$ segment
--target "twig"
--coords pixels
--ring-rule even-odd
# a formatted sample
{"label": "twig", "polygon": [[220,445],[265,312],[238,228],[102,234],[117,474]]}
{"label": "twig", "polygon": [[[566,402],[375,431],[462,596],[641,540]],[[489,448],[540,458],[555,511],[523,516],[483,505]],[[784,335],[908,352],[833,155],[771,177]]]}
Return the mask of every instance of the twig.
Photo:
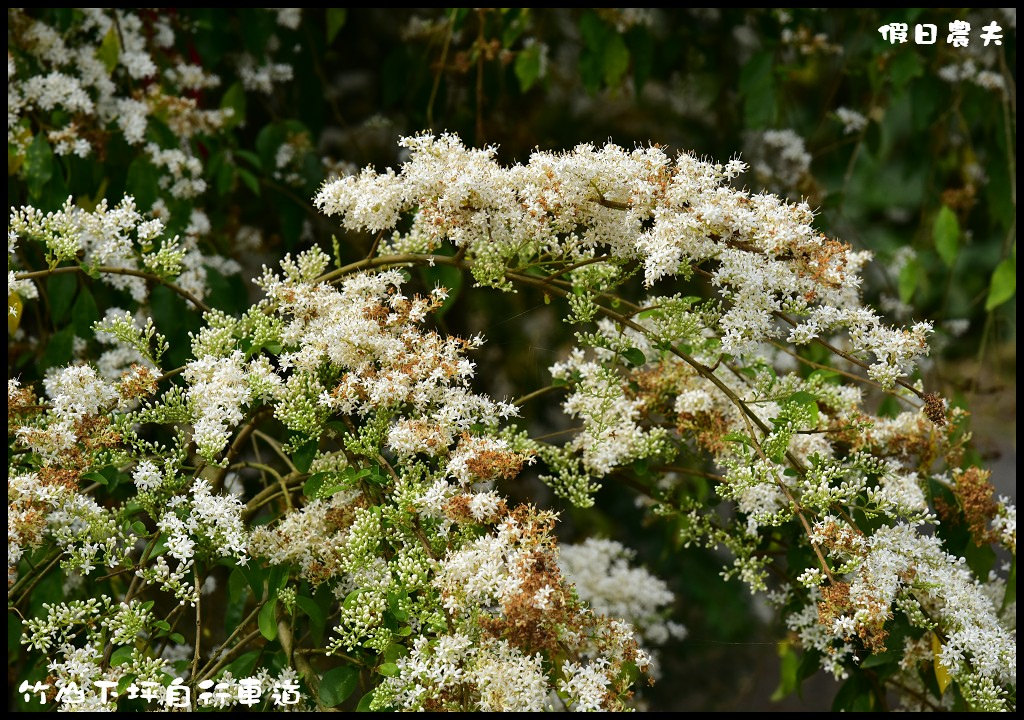
{"label": "twig", "polygon": [[[128,268],[121,268],[105,266],[98,266],[91,269],[102,274],[124,275],[143,278],[155,283],[164,285],[190,302],[203,312],[209,312],[211,308],[191,293],[177,285],[154,274]],[[59,274],[76,273],[89,274],[83,267],[76,265],[74,266],[64,266],[51,269],[16,273],[14,277],[18,280],[35,279]]]}

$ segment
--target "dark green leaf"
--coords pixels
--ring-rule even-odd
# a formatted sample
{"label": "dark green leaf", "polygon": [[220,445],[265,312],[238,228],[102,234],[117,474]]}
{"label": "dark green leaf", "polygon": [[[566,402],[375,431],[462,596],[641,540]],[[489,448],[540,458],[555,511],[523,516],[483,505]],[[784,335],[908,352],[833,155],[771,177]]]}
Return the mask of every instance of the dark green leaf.
{"label": "dark green leaf", "polygon": [[627,35],[627,42],[633,61],[633,73],[636,94],[640,94],[654,66],[654,42],[648,28],[640,26],[633,26]]}
{"label": "dark green leaf", "polygon": [[774,123],[776,108],[774,72],[774,55],[769,49],[754,55],[744,66],[740,74],[739,91],[744,100],[744,115],[747,125],[752,129],[766,128]]}
{"label": "dark green leaf", "polygon": [[254,195],[259,197],[261,193],[259,182],[255,175],[249,171],[241,167],[237,167],[236,170],[238,176]]}
{"label": "dark green leaf", "polygon": [[225,121],[225,127],[230,128],[244,124],[246,118],[247,104],[244,88],[240,82],[235,82],[228,88],[223,97],[220,105],[222,109],[230,108],[233,112],[232,116]]}
{"label": "dark green leaf", "polygon": [[159,188],[158,179],[161,173],[145,158],[140,156],[135,158],[128,167],[126,182],[126,192],[134,197],[137,205],[140,209],[147,210],[151,208],[159,196]]}
{"label": "dark green leaf", "polygon": [[312,598],[305,596],[299,595],[296,599],[297,604],[310,619],[314,625],[324,626],[326,617],[324,611]]}
{"label": "dark green leaf", "polygon": [[255,667],[260,655],[260,650],[253,650],[242,655],[230,663],[224,670],[229,672],[235,677],[245,677],[249,675]]}
{"label": "dark green leaf", "polygon": [[319,694],[320,700],[326,707],[334,707],[339,705],[351,696],[358,684],[359,674],[358,668],[351,666],[339,666],[328,671],[322,676]]}
{"label": "dark green leaf", "polygon": [[278,601],[276,597],[272,597],[261,609],[258,618],[258,622],[260,633],[268,640],[274,640],[277,636],[278,629],[277,627],[276,610]]}
{"label": "dark green leaf", "polygon": [[1016,590],[1016,560],[1015,556],[1011,560],[1010,571],[1006,583],[1006,588],[1002,604],[1002,609],[1008,607],[1011,603],[1015,602]]}
{"label": "dark green leaf", "polygon": [[71,317],[77,335],[88,338],[93,336],[94,332],[92,328],[93,324],[100,319],[99,312],[92,294],[84,284],[80,289],[76,300],[72,308]]}
{"label": "dark green leaf", "polygon": [[901,88],[912,79],[924,75],[924,67],[921,59],[916,51],[908,51],[898,54],[892,61],[889,68],[889,76],[894,87]]}
{"label": "dark green leaf", "polygon": [[387,662],[380,665],[377,669],[378,673],[386,677],[393,677],[398,675],[400,671],[398,665],[392,662]]}
{"label": "dark green leaf", "polygon": [[849,678],[840,688],[834,699],[832,707],[833,712],[858,710],[862,711],[872,709],[874,697],[870,683],[862,673],[856,673]]}
{"label": "dark green leaf", "polygon": [[59,325],[63,322],[68,311],[71,307],[78,285],[78,278],[76,273],[63,273],[48,276],[46,283],[50,306],[51,317],[54,323]]}
{"label": "dark green leaf", "polygon": [[130,660],[134,649],[134,647],[130,645],[119,647],[113,651],[110,657],[110,665],[113,667],[119,666],[124,664]]}
{"label": "dark green leaf", "polygon": [[296,468],[301,472],[307,472],[316,454],[319,440],[315,438],[310,440],[301,446],[293,453],[292,460]]}
{"label": "dark green leaf", "polygon": [[514,69],[521,91],[525,93],[532,87],[539,78],[541,67],[541,44],[535,43],[523,48],[516,57]]}
{"label": "dark green leaf", "polygon": [[307,498],[314,499],[319,497],[319,491],[330,475],[323,472],[311,475],[306,481],[303,486],[303,493]]}
{"label": "dark green leaf", "polygon": [[860,666],[863,670],[882,666],[891,663],[900,661],[902,654],[895,651],[889,651],[870,655],[861,662]]}
{"label": "dark green leaf", "polygon": [[342,8],[328,8],[326,12],[326,35],[327,43],[330,44],[335,38],[346,22],[347,16],[347,10]]}
{"label": "dark green leaf", "polygon": [[43,367],[50,367],[66,365],[71,359],[72,355],[74,332],[74,328],[69,326],[51,336],[48,343],[42,359],[42,363]]}
{"label": "dark green leaf", "polygon": [[26,150],[23,168],[30,195],[33,199],[38,199],[42,194],[44,188],[54,175],[54,162],[52,150],[43,133],[38,133]]}
{"label": "dark green leaf", "polygon": [[356,712],[371,712],[370,708],[374,697],[374,691],[372,690],[362,697],[356,707]]}
{"label": "dark green leaf", "polygon": [[464,281],[462,272],[457,268],[447,265],[436,265],[432,267],[422,267],[422,280],[429,291],[439,286],[445,288],[448,292],[447,296],[435,313],[435,317],[442,318],[456,302],[462,290]]}
{"label": "dark green leaf", "polygon": [[638,348],[629,348],[620,352],[623,357],[631,366],[636,367],[643,365],[646,361],[646,358],[643,352]]}

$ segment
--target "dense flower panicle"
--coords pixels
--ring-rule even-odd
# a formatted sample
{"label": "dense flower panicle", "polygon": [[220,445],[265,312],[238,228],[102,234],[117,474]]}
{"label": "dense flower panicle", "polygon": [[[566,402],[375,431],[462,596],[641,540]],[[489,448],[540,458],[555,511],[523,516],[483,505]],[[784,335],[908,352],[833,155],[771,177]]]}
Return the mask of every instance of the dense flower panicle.
{"label": "dense flower panicle", "polygon": [[568,581],[572,583],[580,597],[597,612],[630,622],[645,639],[655,644],[661,644],[673,637],[685,637],[685,628],[664,618],[674,601],[674,596],[664,581],[658,578],[641,566],[631,566],[634,553],[616,541],[604,539],[590,538],[579,544],[561,546],[559,564]]}
{"label": "dense flower panicle", "polygon": [[[150,319],[112,308],[92,329],[103,354],[95,366],[82,359],[45,375],[42,400],[16,380],[9,380],[9,587],[21,591],[42,547],[51,544],[70,589],[84,587],[103,569],[131,577],[126,594],[53,604],[25,622],[22,644],[53,657],[48,669],[61,689],[92,674],[114,681],[169,677],[173,670],[218,683],[217,708],[244,705],[251,690],[225,660],[254,638],[277,639],[289,670],[256,672],[259,689],[281,693],[298,677],[312,694],[327,678],[296,645],[316,635],[340,672],[370,670],[376,684],[359,705],[372,710],[628,710],[636,677],[657,674],[654,647],[681,636],[669,584],[634,563],[635,554],[617,542],[592,538],[560,548],[554,512],[508,502],[502,491],[532,463],[560,497],[586,508],[602,483],[625,476],[651,514],[672,518],[679,543],[727,549],[733,563],[722,573],[772,593],[795,637],[837,677],[846,677],[869,653],[884,654],[908,696],[928,694],[917,668],[923,658],[950,676],[967,702],[987,710],[1010,706],[1015,692],[1015,605],[1007,600],[1007,567],[980,580],[942,538],[947,526],[962,522],[971,541],[1016,548],[1015,506],[994,493],[983,470],[963,467],[965,414],[903,379],[927,350],[928,322],[892,329],[860,299],[860,273],[869,256],[814,231],[810,206],[732,188],[745,164],[669,156],[659,148],[579,147],[566,154],[535,152],[525,164],[500,167],[494,148],[468,149],[453,135],[406,137],[409,159],[399,170],[365,171],[325,183],[315,203],[349,229],[381,233],[381,254],[338,272],[319,247],[288,257],[257,280],[265,296],[240,316],[208,310],[181,369],[162,370],[168,344]],[[430,316],[445,306],[445,287],[414,295],[400,266],[413,262],[469,268],[480,284],[509,289],[521,282],[567,300],[569,322],[594,326],[551,372],[565,415],[581,424],[571,439],[551,443],[507,424],[519,408],[474,390],[481,337],[459,338],[431,329]],[[36,242],[51,262],[123,270],[113,286],[145,300],[139,269],[201,296],[207,267],[228,271],[232,264],[204,259],[196,242],[213,228],[209,216],[194,209],[180,239],[161,241],[169,210],[162,199],[144,215],[128,197],[115,207],[13,210],[9,235],[9,290],[27,300],[39,294],[31,279],[10,269],[20,242]],[[148,102],[141,97],[117,100],[125,141],[138,143],[178,198],[203,192],[203,167],[191,150],[143,143]],[[135,79],[155,77],[145,48],[168,40],[124,19],[123,73]],[[200,627],[226,565],[233,627],[213,648]],[[42,26],[18,29],[38,54],[63,69],[66,39]],[[197,629],[190,646],[142,592],[176,600],[178,614],[194,606]],[[865,411],[866,393],[846,380],[863,379],[905,407],[882,418]],[[243,83],[264,91],[285,74],[242,56]],[[214,87],[218,79],[181,63],[163,75],[184,88]],[[799,353],[811,341],[839,351],[846,363],[836,373]],[[634,302],[607,300],[635,274],[652,293]],[[793,137],[765,133],[794,166],[804,162]],[[113,16],[89,10],[84,31],[109,32]],[[41,80],[30,86],[33,104],[58,102]],[[295,28],[298,9],[275,10],[280,27]],[[274,163],[286,183],[292,156],[279,151]],[[678,288],[698,275],[706,282],[690,296]],[[96,82],[78,87],[97,106]],[[791,581],[775,587],[769,568]]]}
{"label": "dense flower panicle", "polygon": [[429,252],[447,242],[465,251],[478,282],[506,287],[505,264],[524,257],[551,256],[572,265],[606,255],[615,262],[642,262],[648,286],[667,276],[689,277],[697,266],[707,263],[711,278],[726,302],[719,319],[723,351],[739,355],[752,352],[761,341],[785,336],[775,317],[781,311],[812,318],[790,341],[807,342],[821,331],[848,331],[855,351],[874,354],[872,375],[888,386],[909,369],[909,361],[928,350],[922,339],[931,326],[921,322],[910,331],[883,328],[874,314],[859,307],[860,269],[869,257],[812,229],[813,213],[806,203],[789,204],[772,195],[736,190],[725,184],[744,170],[743,163],[716,164],[684,154],[673,160],[656,147],[627,150],[611,144],[599,149],[585,144],[566,154],[535,152],[527,164],[502,167],[495,160],[494,148],[468,149],[453,135],[422,135],[402,140],[411,156],[398,173],[366,171],[325,183],[314,201],[327,215],[338,215],[348,229],[380,232],[395,228],[402,217],[411,218],[409,230],[393,233],[387,249],[399,252]]}

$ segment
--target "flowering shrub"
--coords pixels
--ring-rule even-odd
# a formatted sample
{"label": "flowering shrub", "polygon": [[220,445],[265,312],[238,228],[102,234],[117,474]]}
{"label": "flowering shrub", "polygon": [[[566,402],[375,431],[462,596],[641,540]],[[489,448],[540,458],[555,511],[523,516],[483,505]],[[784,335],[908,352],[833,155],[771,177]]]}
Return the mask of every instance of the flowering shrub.
{"label": "flowering shrub", "polygon": [[[865,300],[864,275],[872,256],[820,231],[810,204],[739,188],[748,166],[645,147],[582,144],[567,152],[534,151],[523,163],[499,163],[497,147],[469,147],[455,134],[420,133],[402,138],[405,160],[394,169],[334,173],[316,189],[312,205],[345,236],[285,254],[256,273],[251,302],[224,302],[223,280],[250,265],[245,243],[213,222],[236,191],[266,183],[307,191],[309,139],[301,127],[278,123],[262,143],[267,158],[247,158],[236,132],[247,101],[292,78],[277,39],[225,61],[238,79],[215,110],[201,100],[222,78],[177,56],[176,21],[116,9],[59,15],[53,26],[16,10],[9,15],[9,170],[25,185],[27,203],[11,207],[9,225],[9,340],[39,351],[41,369],[9,364],[9,613],[17,699],[67,710],[253,708],[463,711],[626,710],[645,706],[644,687],[661,676],[660,647],[685,638],[670,583],[642,566],[635,551],[599,533],[574,544],[559,542],[560,521],[587,513],[604,487],[629,487],[650,524],[669,528],[674,549],[696,546],[724,552],[723,576],[739,579],[771,606],[790,633],[782,690],[792,690],[819,666],[843,681],[846,709],[878,709],[894,697],[906,709],[1015,710],[1015,506],[995,491],[968,451],[967,413],[926,386],[915,370],[929,351],[930,322],[891,323]],[[501,327],[462,337],[445,329],[444,317],[464,285],[498,297],[530,294],[559,313],[575,337],[546,370],[550,382],[518,398],[495,398],[479,388],[493,369],[480,360]],[[122,198],[68,196],[75,162],[109,150],[130,165]],[[755,172],[798,185],[811,160],[791,131],[762,134]],[[571,423],[553,434],[533,433],[520,412],[547,401]],[[287,34],[300,26],[298,9],[254,14]],[[346,262],[347,239],[369,242],[360,260]],[[864,117],[839,114],[849,133],[863,130]]]}

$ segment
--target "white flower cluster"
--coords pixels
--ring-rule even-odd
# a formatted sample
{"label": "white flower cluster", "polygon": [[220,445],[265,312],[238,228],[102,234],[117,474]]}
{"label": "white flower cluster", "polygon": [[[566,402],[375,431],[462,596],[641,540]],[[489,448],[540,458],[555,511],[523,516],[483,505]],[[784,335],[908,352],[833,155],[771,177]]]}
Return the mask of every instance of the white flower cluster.
{"label": "white flower cluster", "polygon": [[671,638],[683,638],[687,632],[684,627],[664,617],[670,612],[675,599],[665,582],[641,566],[631,566],[635,553],[618,542],[608,539],[590,538],[581,543],[561,545],[559,563],[567,580],[573,584],[581,599],[597,612],[626,621],[633,625],[644,639],[656,645],[663,644]]}
{"label": "white flower cluster", "polygon": [[573,391],[562,405],[565,413],[571,417],[578,417],[584,420],[584,430],[571,441],[570,447],[581,452],[585,467],[597,475],[604,475],[616,467],[637,459],[656,454],[663,445],[665,431],[658,429],[647,431],[638,424],[644,415],[645,405],[643,398],[628,396],[623,390],[621,379],[598,362],[586,360],[583,351],[576,349],[568,359],[551,367],[552,378],[564,380],[574,379]]}
{"label": "white flower cluster", "polygon": [[468,388],[475,367],[462,353],[480,343],[479,339],[468,342],[421,331],[416,327],[436,304],[436,298],[406,298],[399,289],[403,278],[398,271],[352,276],[337,288],[314,280],[326,269],[328,257],[316,249],[295,260],[287,258],[282,263],[283,277],[266,270],[261,282],[269,300],[285,320],[280,339],[288,350],[280,355],[278,366],[311,376],[325,363],[342,372],[340,382],[317,399],[324,410],[368,417],[379,409],[411,406],[411,412],[388,428],[388,446],[401,456],[422,452],[435,454],[447,448],[476,423],[492,426],[517,412],[512,404],[492,401]]}
{"label": "white flower cluster", "polygon": [[773,192],[786,193],[798,189],[808,176],[812,158],[807,149],[803,138],[790,128],[779,130],[767,130],[759,134],[750,144],[751,166],[759,183]]}
{"label": "white flower cluster", "polygon": [[860,133],[868,125],[868,119],[862,114],[856,111],[846,107],[839,107],[836,111],[836,118],[843,126],[843,132],[848,135]]}
{"label": "white flower cluster", "polygon": [[[226,357],[201,356],[187,365],[184,374],[189,386],[186,397],[194,414],[194,439],[201,454],[212,461],[227,445],[234,428],[243,419],[243,406],[249,402],[251,394],[242,351],[236,350]],[[249,364],[250,368],[260,367],[259,361],[253,359]]]}
{"label": "white flower cluster", "polygon": [[543,669],[541,654],[526,655],[504,640],[476,643],[467,634],[442,635],[431,642],[425,637],[417,638],[409,655],[398,659],[398,675],[385,679],[385,685],[391,692],[392,701],[403,710],[431,710],[442,707],[446,696],[469,687],[477,698],[475,710],[486,712],[538,712],[552,709],[549,700],[549,681]]}
{"label": "white flower cluster", "polygon": [[46,378],[45,384],[51,403],[42,423],[20,426],[17,430],[17,436],[20,442],[45,458],[52,459],[73,448],[80,438],[81,423],[88,416],[94,416],[115,406],[120,398],[116,388],[102,378],[91,365],[74,365],[66,368],[52,371]]}
{"label": "white flower cluster", "polygon": [[175,495],[168,501],[166,510],[157,522],[158,526],[165,535],[168,555],[177,561],[177,567],[172,569],[162,555],[153,569],[139,569],[137,574],[150,582],[161,584],[176,595],[182,604],[188,601],[195,605],[198,599],[194,588],[185,587],[183,580],[193,566],[199,549],[216,558],[231,558],[244,565],[248,560],[249,533],[241,519],[243,505],[236,496],[214,494],[207,480],[199,479],[193,483],[190,494]]}
{"label": "white flower cluster", "polygon": [[[886,625],[895,606],[906,612],[911,623],[925,630],[940,633],[941,649],[934,658],[965,687],[975,683],[1015,686],[1016,647],[1015,632],[1001,619],[999,606],[1004,592],[989,593],[959,558],[946,553],[937,537],[925,535],[911,524],[884,526],[867,538],[836,517],[826,517],[815,525],[814,538],[850,578],[841,582],[842,594],[828,598],[815,594],[811,603],[789,617],[789,624],[807,645],[825,653],[830,667],[839,676],[845,674],[840,661],[854,653],[857,636],[869,644],[884,642]],[[831,588],[818,573],[823,594]],[[914,674],[914,663],[905,659],[904,666]]]}
{"label": "white flower cluster", "polygon": [[[198,235],[209,228],[208,222],[190,228],[183,242],[178,237],[164,238],[165,225],[159,218],[149,218],[138,209],[133,197],[127,196],[112,208],[103,199],[91,211],[75,205],[69,196],[60,210],[44,213],[31,206],[12,208],[9,218],[8,244],[9,287],[24,299],[37,297],[37,291],[28,279],[20,279],[12,267],[15,252],[20,244],[27,242],[39,243],[52,264],[76,262],[84,268],[103,268],[108,270],[99,274],[102,281],[117,289],[129,292],[134,300],[142,303],[148,296],[146,280],[142,275],[151,274],[158,278],[177,278],[186,290],[200,298],[208,294],[205,265],[210,265],[227,274],[238,272],[239,266],[233,261],[204,255],[196,246]],[[197,217],[206,218],[201,212]]]}
{"label": "white flower cluster", "polygon": [[[345,228],[378,232],[395,228],[402,217],[410,218],[408,230],[394,233],[382,252],[428,252],[447,242],[465,251],[477,280],[508,288],[507,273],[528,258],[552,258],[571,264],[593,261],[598,255],[642,263],[648,285],[668,276],[689,276],[703,262],[726,302],[719,319],[723,351],[736,355],[754,352],[760,342],[783,337],[777,314],[813,315],[814,322],[838,333],[849,328],[855,352],[871,352],[877,357],[874,373],[885,382],[906,371],[907,361],[925,349],[920,339],[929,328],[923,322],[910,331],[882,328],[877,318],[860,305],[860,269],[869,257],[813,230],[813,214],[806,203],[789,204],[772,195],[735,190],[725,183],[743,172],[745,165],[737,160],[723,166],[682,154],[673,161],[661,149],[580,146],[568,154],[535,152],[526,165],[499,166],[493,149],[468,149],[453,135],[423,135],[402,139],[411,156],[398,173],[366,171],[325,183],[314,201],[327,215],[339,215]],[[805,168],[809,160],[800,140],[775,130],[764,140],[791,163]]]}

